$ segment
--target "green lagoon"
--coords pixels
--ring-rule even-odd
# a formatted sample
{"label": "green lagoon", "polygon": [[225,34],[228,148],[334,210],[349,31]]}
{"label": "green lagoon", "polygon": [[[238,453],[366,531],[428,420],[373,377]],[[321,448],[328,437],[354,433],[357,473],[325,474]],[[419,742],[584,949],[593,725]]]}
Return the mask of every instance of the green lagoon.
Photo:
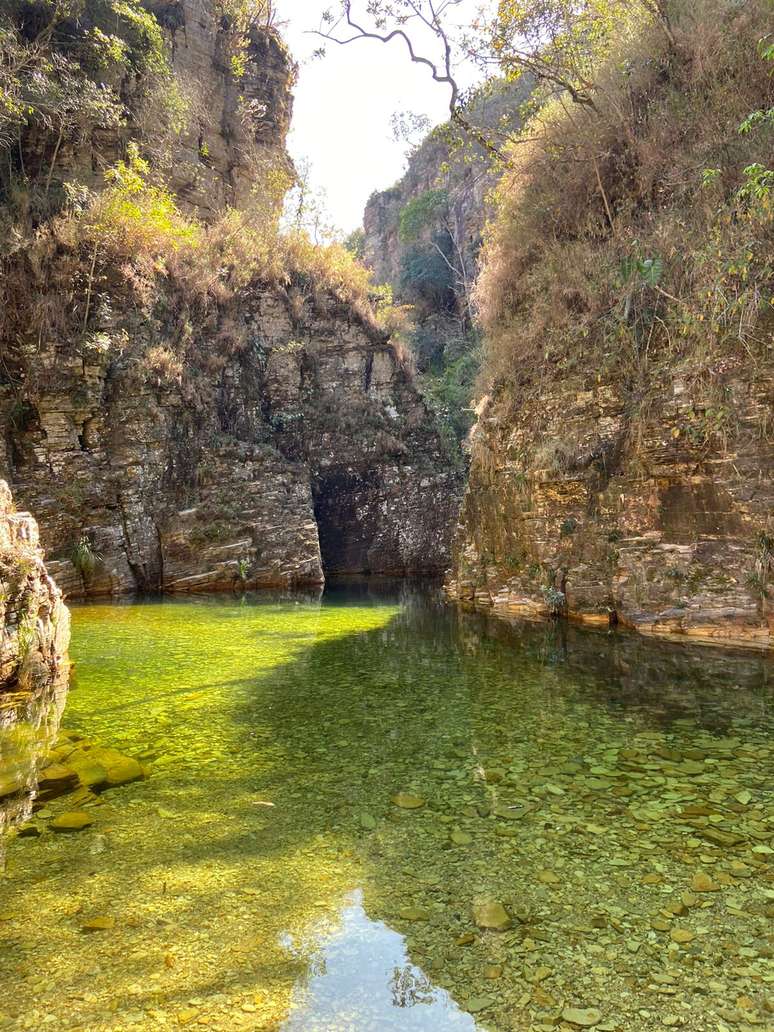
{"label": "green lagoon", "polygon": [[[774,1028],[774,665],[762,655],[666,643],[552,623],[527,625],[446,606],[435,592],[407,584],[373,583],[331,588],[322,597],[257,595],[73,606],[74,671],[59,741],[117,749],[143,764],[145,778],[105,791],[38,802],[29,825],[10,833],[0,895],[0,1028],[33,1030],[244,1029],[285,1032],[417,1032],[574,1029],[733,1032]],[[69,835],[51,830],[58,816],[76,808],[92,822]]]}

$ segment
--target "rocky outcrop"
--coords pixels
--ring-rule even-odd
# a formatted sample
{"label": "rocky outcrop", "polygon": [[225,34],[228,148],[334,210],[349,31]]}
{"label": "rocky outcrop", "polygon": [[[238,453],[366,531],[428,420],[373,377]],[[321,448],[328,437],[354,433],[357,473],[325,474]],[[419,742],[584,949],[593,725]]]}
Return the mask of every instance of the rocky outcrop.
{"label": "rocky outcrop", "polygon": [[693,392],[679,374],[663,384],[662,400],[644,415],[615,382],[603,382],[596,374],[557,379],[542,386],[523,387],[515,404],[512,387],[502,386],[482,403],[474,438],[472,469],[456,540],[454,570],[447,587],[451,596],[528,614],[562,613],[597,625],[619,622],[642,632],[765,646],[774,644],[774,611],[770,587],[774,561],[774,445],[770,431],[774,381],[771,370],[751,370],[742,356],[719,375],[731,422],[720,432],[716,426],[717,406]]}
{"label": "rocky outcrop", "polygon": [[[172,78],[162,77],[166,106],[178,90],[182,108],[179,132],[153,120],[157,70],[132,77],[130,60],[119,62],[121,81],[109,84],[125,108],[122,124],[111,131],[53,134],[46,120],[32,119],[19,148],[33,194],[51,171],[93,191],[104,185],[104,165],[121,158],[130,139],[163,175],[160,235],[179,218],[176,205],[206,222],[229,206],[250,214],[209,230],[221,243],[239,233],[246,235],[245,251],[235,261],[201,245],[192,270],[173,272],[176,242],[140,257],[96,243],[86,246],[57,228],[54,199],[46,221],[9,255],[4,268],[7,304],[2,325],[4,366],[0,373],[1,472],[11,481],[19,500],[37,514],[52,574],[69,595],[107,595],[138,591],[182,592],[252,586],[320,584],[326,573],[443,573],[461,484],[453,457],[403,362],[369,315],[313,282],[314,274],[274,268],[242,289],[225,285],[228,260],[252,264],[247,224],[280,247],[272,228],[289,161],[285,150],[294,67],[277,33],[270,27],[242,28],[211,0],[165,0],[147,5],[166,41]],[[72,60],[72,36],[86,40],[101,9],[86,5],[72,25],[51,24],[52,61]],[[93,70],[86,60],[81,71],[86,85]],[[135,222],[157,225],[145,210]],[[207,230],[187,224],[202,242]]]}
{"label": "rocky outcrop", "polygon": [[7,484],[0,480],[0,613],[3,633],[0,660],[0,841],[6,828],[29,815],[37,774],[38,749],[55,739],[66,692],[69,633],[69,617],[60,592],[44,567],[36,522],[28,513],[15,511]]}
{"label": "rocky outcrop", "polygon": [[[16,174],[31,184],[45,184],[45,205],[64,201],[63,183],[100,190],[105,170],[125,156],[127,144],[133,139],[170,186],[181,209],[209,222],[227,205],[242,209],[249,205],[253,189],[268,173],[293,172],[285,147],[292,111],[292,91],[296,68],[277,30],[256,24],[243,33],[213,0],[155,0],[144,5],[158,22],[166,50],[168,74],[138,75],[124,63],[104,63],[99,88],[123,108],[120,120],[89,126],[89,114],[62,120],[62,135],[56,134],[56,118],[33,118],[21,134],[18,153],[8,153],[9,164],[20,162]],[[57,20],[50,37],[58,60],[88,53],[89,33],[103,32],[94,9],[87,4],[73,20]],[[32,10],[19,16],[27,39],[41,32],[44,7],[35,15]],[[80,50],[71,44],[80,38],[83,42]],[[5,185],[0,176],[0,197]]]}
{"label": "rocky outcrop", "polygon": [[[406,258],[413,245],[423,245],[437,254],[437,245],[448,252],[447,257],[453,269],[449,284],[450,292],[456,296],[456,309],[463,310],[468,300],[465,294],[473,286],[483,231],[488,212],[487,197],[499,175],[490,154],[468,139],[461,139],[449,123],[435,128],[410,156],[404,176],[391,189],[373,193],[368,202],[363,217],[364,259],[378,283],[391,283],[401,299],[412,300],[406,278]],[[531,93],[532,83],[525,77],[517,83],[505,84],[492,79],[471,102],[467,114],[473,125],[486,130],[496,128],[503,138],[519,126],[521,106]],[[401,231],[401,215],[410,203],[419,201],[433,192],[438,192],[438,203],[431,205],[409,241]]]}
{"label": "rocky outcrop", "polygon": [[461,483],[431,415],[393,347],[375,328],[331,297],[302,301],[267,286],[253,285],[200,323],[187,351],[181,348],[179,309],[170,296],[160,296],[150,318],[134,311],[115,287],[112,328],[102,351],[70,337],[14,350],[14,389],[5,392],[6,451],[2,464],[20,499],[37,513],[51,571],[68,594],[111,594],[135,591],[183,591],[322,582],[325,573],[442,573],[449,561],[449,544]]}
{"label": "rocky outcrop", "polygon": [[166,31],[170,47],[172,70],[190,110],[184,131],[174,140],[168,180],[182,207],[207,220],[228,205],[242,209],[248,205],[252,188],[268,169],[291,168],[284,148],[292,113],[292,87],[296,68],[278,32],[258,26],[251,29],[241,49],[238,62],[233,62],[234,38],[227,20],[218,15],[216,5],[206,0],[169,0],[149,6]]}

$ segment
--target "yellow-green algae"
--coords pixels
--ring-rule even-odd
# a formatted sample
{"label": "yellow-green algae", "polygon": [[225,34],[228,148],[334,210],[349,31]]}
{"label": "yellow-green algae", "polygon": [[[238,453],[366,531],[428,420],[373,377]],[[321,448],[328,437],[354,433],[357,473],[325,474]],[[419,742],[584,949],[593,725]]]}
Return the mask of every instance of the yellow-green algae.
{"label": "yellow-green algae", "polygon": [[[400,594],[332,593],[324,601],[262,598],[86,606],[73,609],[75,678],[65,715],[66,728],[139,758],[149,766],[149,779],[108,792],[87,807],[95,822],[81,833],[14,840],[0,902],[0,1027],[101,1030],[182,1026],[296,1032],[487,1029],[758,1030],[772,1023],[773,814],[771,665],[768,660],[561,628],[506,626],[405,589]],[[47,805],[39,824],[69,806],[64,800]]]}

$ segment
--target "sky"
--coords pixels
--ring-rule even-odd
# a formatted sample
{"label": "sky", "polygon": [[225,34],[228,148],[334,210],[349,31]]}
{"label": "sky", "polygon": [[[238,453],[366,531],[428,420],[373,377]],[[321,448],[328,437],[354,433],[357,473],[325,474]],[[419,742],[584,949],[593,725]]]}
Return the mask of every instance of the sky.
{"label": "sky", "polygon": [[[329,44],[325,58],[314,59],[311,54],[322,42],[307,31],[319,28],[322,9],[335,6],[335,0],[279,0],[283,35],[300,67],[289,146],[292,157],[299,164],[306,158],[311,164],[311,182],[314,188],[325,192],[326,207],[332,223],[346,234],[361,225],[365,204],[372,191],[389,188],[400,178],[405,168],[406,143],[393,140],[392,117],[395,112],[408,111],[428,116],[434,125],[448,119],[449,89],[434,82],[429,70],[412,64],[400,40],[387,45],[363,39],[344,47]],[[470,0],[471,17],[477,1]]]}

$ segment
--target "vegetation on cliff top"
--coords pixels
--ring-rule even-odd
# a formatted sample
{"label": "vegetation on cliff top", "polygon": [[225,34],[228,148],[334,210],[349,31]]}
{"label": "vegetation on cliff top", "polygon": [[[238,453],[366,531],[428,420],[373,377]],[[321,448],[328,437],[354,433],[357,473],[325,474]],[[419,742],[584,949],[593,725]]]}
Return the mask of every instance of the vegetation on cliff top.
{"label": "vegetation on cliff top", "polygon": [[[343,2],[341,22],[331,21],[325,36],[338,42],[365,39],[408,45],[409,56],[449,89],[452,123],[482,150],[499,180],[481,259],[483,269],[471,300],[486,340],[479,390],[525,382],[591,368],[644,398],[659,388],[659,362],[682,368],[688,379],[708,385],[728,359],[755,364],[772,358],[772,139],[774,135],[774,43],[771,0],[638,0],[502,1],[489,17],[457,32],[451,12],[460,4],[431,5],[421,0],[377,0],[361,15],[357,4]],[[437,228],[443,182],[440,174],[436,184],[409,199],[400,215],[400,241],[407,254],[403,297],[411,290],[427,306],[428,288],[450,289],[452,279],[429,229]],[[521,107],[522,128],[474,119],[455,77],[454,54],[461,52],[507,82],[530,81],[531,95]],[[712,419],[724,421],[721,401]]]}
{"label": "vegetation on cliff top", "polygon": [[507,146],[508,166],[496,192],[497,212],[489,227],[476,299],[487,337],[485,383],[556,375],[593,362],[601,375],[618,374],[643,391],[658,389],[658,361],[682,363],[689,378],[709,380],[733,354],[752,364],[771,357],[773,310],[774,174],[769,165],[774,137],[774,41],[769,0],[734,3],[725,0],[673,1],[659,5],[659,16],[646,12],[585,71],[585,102],[574,104],[562,94],[541,105],[521,135]]}
{"label": "vegetation on cliff top", "polygon": [[[318,297],[328,293],[353,306],[363,320],[381,333],[371,309],[371,284],[367,272],[339,242],[317,244],[299,227],[280,229],[281,204],[294,179],[287,161],[250,153],[252,187],[249,200],[238,208],[226,207],[206,222],[184,210],[168,183],[178,139],[188,130],[195,104],[172,69],[168,32],[173,11],[150,12],[137,0],[14,0],[0,15],[0,235],[2,246],[0,299],[4,302],[0,330],[12,336],[23,309],[25,330],[42,339],[62,328],[62,305],[54,299],[66,281],[74,285],[69,298],[84,337],[100,329],[93,320],[100,307],[100,284],[119,275],[139,305],[146,305],[163,279],[199,310],[227,299],[255,279],[294,289],[295,295]],[[255,31],[271,31],[276,14],[271,0],[219,0],[214,5],[229,62],[227,72],[238,86],[244,73],[247,45]],[[29,306],[24,300],[31,288],[39,291],[39,303]]]}

